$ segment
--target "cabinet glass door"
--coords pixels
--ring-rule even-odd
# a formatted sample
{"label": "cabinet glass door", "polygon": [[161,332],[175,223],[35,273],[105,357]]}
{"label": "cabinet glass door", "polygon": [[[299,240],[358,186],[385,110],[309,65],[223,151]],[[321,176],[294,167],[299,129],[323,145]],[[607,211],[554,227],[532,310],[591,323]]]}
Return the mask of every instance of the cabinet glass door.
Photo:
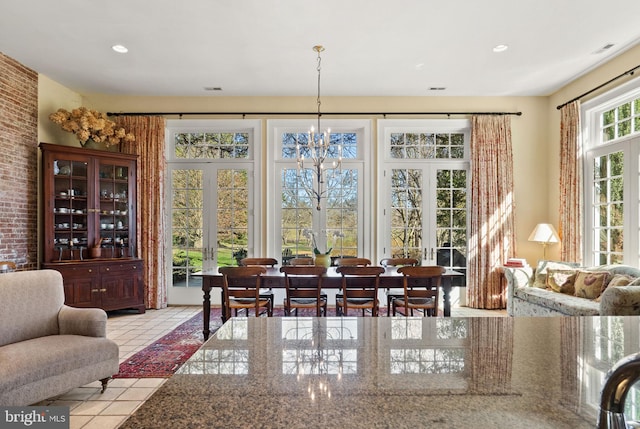
{"label": "cabinet glass door", "polygon": [[96,228],[99,232],[96,236],[96,242],[90,245],[101,247],[102,258],[114,258],[135,256],[132,247],[132,238],[129,220],[130,201],[129,176],[130,170],[128,165],[117,164],[106,162],[100,162],[98,169],[98,186],[96,198],[98,202],[97,206]]}
{"label": "cabinet glass door", "polygon": [[88,170],[87,161],[64,159],[55,159],[53,168],[54,172],[54,202],[53,206],[54,226],[54,235],[53,239],[54,253],[49,259],[53,261],[74,260],[81,260],[88,257],[87,250],[89,236],[88,231],[88,216],[91,205],[89,201]]}

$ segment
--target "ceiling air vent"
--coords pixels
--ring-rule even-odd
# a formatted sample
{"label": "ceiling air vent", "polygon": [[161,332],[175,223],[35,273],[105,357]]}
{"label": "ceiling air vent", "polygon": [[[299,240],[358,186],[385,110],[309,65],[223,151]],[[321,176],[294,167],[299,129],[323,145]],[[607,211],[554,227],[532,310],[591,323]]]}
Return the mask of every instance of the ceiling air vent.
{"label": "ceiling air vent", "polygon": [[594,52],[594,54],[599,54],[604,52],[608,50],[614,46],[614,44],[612,43],[607,43],[607,44],[603,46]]}

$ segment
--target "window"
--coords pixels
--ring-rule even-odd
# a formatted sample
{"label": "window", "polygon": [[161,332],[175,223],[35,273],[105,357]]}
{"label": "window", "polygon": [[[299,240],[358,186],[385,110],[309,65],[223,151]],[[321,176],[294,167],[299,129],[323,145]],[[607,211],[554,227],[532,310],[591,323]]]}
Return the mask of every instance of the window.
{"label": "window", "polygon": [[167,199],[167,211],[170,221],[169,240],[171,244],[170,277],[169,299],[171,303],[195,304],[201,301],[201,277],[193,276],[195,272],[219,266],[237,265],[240,258],[252,255],[259,239],[253,233],[255,226],[254,207],[259,205],[259,196],[254,191],[253,181],[258,169],[259,151],[255,151],[255,137],[260,135],[258,121],[178,121],[168,121],[167,143],[169,188],[170,194]]}
{"label": "window", "polygon": [[[379,197],[381,222],[378,226],[380,241],[380,254],[384,257],[413,257],[427,264],[437,264],[460,271],[466,272],[468,207],[467,202],[469,163],[467,156],[470,132],[469,122],[465,120],[426,120],[406,121],[380,120],[378,133],[380,168],[382,184]],[[466,280],[461,276],[454,285],[462,285]]]}
{"label": "window", "polygon": [[[368,174],[367,162],[369,158],[368,121],[327,121],[322,124],[331,129],[329,147],[323,170],[321,197],[319,203],[310,189],[317,189],[317,181],[309,160],[310,154],[307,148],[309,121],[269,121],[269,135],[271,139],[267,146],[275,148],[273,152],[274,162],[267,164],[275,166],[269,177],[274,177],[274,198],[268,198],[269,212],[273,214],[274,224],[279,226],[273,237],[274,254],[282,254],[283,264],[292,257],[313,256],[314,244],[322,252],[329,252],[333,257],[370,255],[364,232],[369,225],[370,218],[363,215],[369,203],[372,190],[371,180],[367,180]],[[298,154],[304,159],[304,163],[298,164]]]}
{"label": "window", "polygon": [[623,263],[637,266],[639,261],[638,252],[638,239],[640,218],[638,214],[639,199],[638,194],[640,174],[640,83],[637,79],[584,104],[582,110],[585,126],[583,132],[584,137],[585,229],[585,263],[591,265]]}

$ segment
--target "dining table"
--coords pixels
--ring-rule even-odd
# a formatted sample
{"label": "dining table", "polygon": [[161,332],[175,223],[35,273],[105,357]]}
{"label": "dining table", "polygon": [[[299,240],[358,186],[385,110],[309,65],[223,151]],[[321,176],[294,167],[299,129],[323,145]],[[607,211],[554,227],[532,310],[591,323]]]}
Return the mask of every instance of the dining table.
{"label": "dining table", "polygon": [[[209,338],[210,332],[211,293],[214,288],[219,288],[222,292],[223,282],[222,276],[217,267],[210,270],[203,270],[192,275],[202,277],[203,305],[203,333],[205,341]],[[465,275],[463,273],[447,268],[442,276],[441,287],[443,294],[443,317],[450,317],[451,313],[451,308],[450,295],[452,288],[452,278]],[[285,277],[278,267],[265,267],[266,271],[261,277],[261,288],[272,289],[285,289]],[[384,267],[385,271],[380,276],[379,289],[399,289],[403,288],[403,275],[397,271],[399,267]],[[338,267],[332,266],[327,269],[322,284],[322,289],[341,289],[342,285],[342,275],[336,271]],[[226,313],[223,308],[223,322],[225,322],[224,317]],[[222,305],[224,305],[224,299],[222,299]]]}

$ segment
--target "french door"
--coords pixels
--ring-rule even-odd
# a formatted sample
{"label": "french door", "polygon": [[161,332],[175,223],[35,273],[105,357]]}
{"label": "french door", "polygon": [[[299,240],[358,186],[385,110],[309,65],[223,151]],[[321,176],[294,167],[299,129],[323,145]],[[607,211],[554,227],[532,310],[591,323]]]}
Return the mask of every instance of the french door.
{"label": "french door", "polygon": [[[384,172],[385,195],[387,203],[383,211],[383,245],[382,252],[385,257],[409,257],[418,259],[424,265],[439,265],[466,273],[467,247],[467,169],[451,164],[444,163],[432,164],[421,162],[409,162],[397,167],[386,168]],[[461,277],[456,280],[456,285],[464,285],[465,279]]]}
{"label": "french door", "polygon": [[[219,266],[233,266],[253,248],[252,234],[249,227],[253,222],[253,192],[250,180],[252,176],[249,164],[235,163],[231,166],[223,166],[212,163],[200,163],[194,162],[174,164],[170,165],[170,229],[171,245],[169,262],[170,282],[167,301],[172,304],[200,304],[202,300],[202,278],[194,274],[202,270],[209,270]],[[220,297],[213,296],[214,301]]]}

